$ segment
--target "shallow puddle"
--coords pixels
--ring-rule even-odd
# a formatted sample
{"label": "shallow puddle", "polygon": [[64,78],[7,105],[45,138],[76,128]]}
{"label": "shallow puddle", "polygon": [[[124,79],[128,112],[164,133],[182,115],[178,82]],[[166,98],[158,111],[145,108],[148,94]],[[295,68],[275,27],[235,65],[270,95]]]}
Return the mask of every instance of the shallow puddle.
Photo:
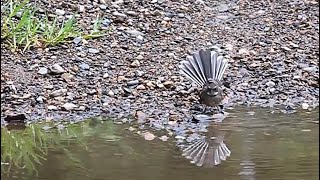
{"label": "shallow puddle", "polygon": [[[189,160],[182,156],[182,151],[177,147],[173,136],[166,142],[156,139],[152,141],[145,141],[142,137],[127,130],[128,125],[116,125],[109,121],[89,121],[59,129],[54,129],[44,133],[36,127],[25,134],[21,136],[21,132],[11,131],[10,135],[23,140],[24,144],[20,154],[16,155],[16,159],[29,155],[29,159],[20,160],[25,164],[24,168],[19,168],[4,160],[5,154],[11,152],[7,147],[15,141],[2,141],[2,155],[1,178],[5,179],[78,180],[85,180],[89,179],[98,180],[120,180],[124,179],[137,180],[147,179],[160,180],[166,179],[170,180],[217,179],[237,180],[242,179],[250,180],[279,179],[284,180],[303,179],[308,180],[319,179],[319,112],[318,108],[312,112],[302,111],[293,114],[271,113],[266,109],[246,109],[228,110],[229,116],[218,125],[213,125],[208,128],[209,132],[224,133],[224,142],[231,152],[230,156],[220,164],[211,168],[198,167],[194,164],[189,163]],[[2,129],[2,137],[7,135]],[[45,148],[34,148],[34,141],[36,146]],[[39,158],[33,158],[36,153]],[[41,164],[37,163],[38,159]]]}

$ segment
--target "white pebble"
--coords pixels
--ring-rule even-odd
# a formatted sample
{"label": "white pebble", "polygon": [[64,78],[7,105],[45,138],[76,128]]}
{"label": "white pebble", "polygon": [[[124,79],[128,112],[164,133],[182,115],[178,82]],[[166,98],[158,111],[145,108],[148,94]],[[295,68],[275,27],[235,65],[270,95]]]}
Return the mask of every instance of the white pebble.
{"label": "white pebble", "polygon": [[310,106],[306,103],[302,103],[302,109],[308,109],[309,107]]}

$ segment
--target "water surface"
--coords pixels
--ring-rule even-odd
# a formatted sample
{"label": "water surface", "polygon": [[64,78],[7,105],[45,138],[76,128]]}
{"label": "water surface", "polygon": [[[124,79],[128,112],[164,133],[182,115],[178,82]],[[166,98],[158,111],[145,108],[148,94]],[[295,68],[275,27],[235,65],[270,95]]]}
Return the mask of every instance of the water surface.
{"label": "water surface", "polygon": [[[158,180],[172,180],[216,179],[237,180],[241,179],[252,180],[276,179],[287,180],[314,180],[319,179],[319,127],[317,123],[319,120],[318,109],[312,112],[302,111],[292,114],[275,113],[271,114],[269,110],[244,108],[235,110],[227,110],[231,113],[220,125],[209,127],[209,131],[222,131],[226,134],[224,142],[232,152],[230,157],[219,165],[212,168],[199,167],[191,163],[181,155],[181,150],[177,148],[172,136],[167,143],[157,139],[150,141],[145,141],[142,137],[127,130],[128,125],[115,125],[110,121],[87,122],[81,125],[74,125],[70,128],[59,130],[53,130],[47,133],[48,151],[45,156],[46,160],[41,160],[41,165],[35,163],[36,171],[28,172],[22,168],[11,167],[10,171],[3,171],[8,169],[7,165],[2,165],[1,177],[5,179],[56,180],[115,180],[147,180],[151,179]],[[156,132],[155,134],[164,134],[164,132]]]}

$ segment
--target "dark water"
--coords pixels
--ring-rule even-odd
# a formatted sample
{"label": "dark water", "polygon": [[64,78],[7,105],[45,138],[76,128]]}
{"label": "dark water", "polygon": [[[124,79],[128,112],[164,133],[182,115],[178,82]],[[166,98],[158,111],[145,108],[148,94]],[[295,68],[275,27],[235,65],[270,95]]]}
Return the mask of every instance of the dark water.
{"label": "dark water", "polygon": [[[169,142],[163,142],[158,139],[151,141],[146,141],[138,135],[126,130],[127,125],[115,125],[110,122],[88,122],[65,129],[59,130],[53,130],[46,134],[48,151],[44,156],[47,160],[41,160],[41,165],[35,163],[35,171],[27,172],[26,168],[11,167],[8,171],[8,165],[4,164],[1,167],[1,178],[5,179],[78,180],[120,180],[124,179],[137,180],[180,180],[208,179],[229,180],[265,180],[273,179],[290,180],[311,180],[319,179],[319,126],[317,122],[319,121],[318,109],[312,112],[304,111],[287,115],[280,113],[271,114],[268,110],[243,109],[235,111],[230,111],[230,116],[217,126],[212,126],[208,130],[222,131],[226,133],[224,142],[232,152],[230,157],[219,165],[212,168],[205,168],[190,164],[188,160],[181,156],[181,150],[175,146],[174,138],[170,137]],[[254,115],[246,112],[255,111]]]}

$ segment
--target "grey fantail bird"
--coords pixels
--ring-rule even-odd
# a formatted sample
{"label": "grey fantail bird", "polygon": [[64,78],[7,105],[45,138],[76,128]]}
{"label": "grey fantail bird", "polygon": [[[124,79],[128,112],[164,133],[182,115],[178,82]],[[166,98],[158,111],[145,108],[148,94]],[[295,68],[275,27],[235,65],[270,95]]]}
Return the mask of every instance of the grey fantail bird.
{"label": "grey fantail bird", "polygon": [[180,72],[193,82],[202,88],[200,95],[200,102],[208,106],[215,107],[219,105],[224,98],[224,94],[222,88],[221,80],[226,69],[228,65],[228,61],[221,56],[219,56],[217,52],[209,50],[202,50],[202,48],[199,52],[194,52],[192,56],[187,56],[186,60],[183,60],[179,66]]}

